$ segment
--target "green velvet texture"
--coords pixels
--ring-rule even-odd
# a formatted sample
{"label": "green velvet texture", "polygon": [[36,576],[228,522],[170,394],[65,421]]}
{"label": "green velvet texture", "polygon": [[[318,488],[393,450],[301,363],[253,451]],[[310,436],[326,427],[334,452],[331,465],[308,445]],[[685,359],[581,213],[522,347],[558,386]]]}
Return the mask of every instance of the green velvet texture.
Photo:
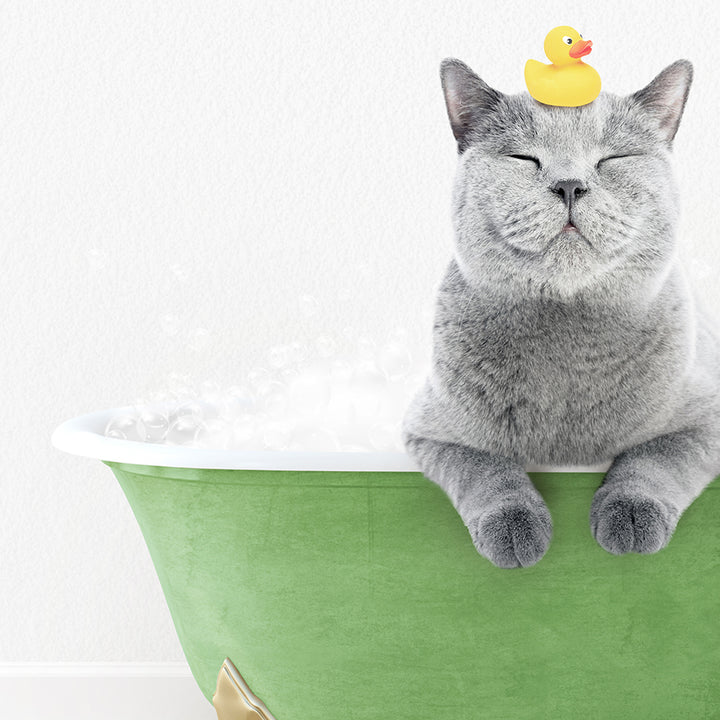
{"label": "green velvet texture", "polygon": [[708,718],[720,716],[720,520],[720,477],[685,512],[669,545],[657,554],[614,556],[597,546],[589,530],[589,507],[602,474],[530,474],[552,513],[554,532],[549,551],[535,567],[500,570],[478,555],[464,526],[442,491],[419,473],[311,472],[175,469],[110,463],[133,509],[147,543],[188,662],[203,693],[211,699],[222,662],[227,655],[278,720],[516,720],[546,718]]}

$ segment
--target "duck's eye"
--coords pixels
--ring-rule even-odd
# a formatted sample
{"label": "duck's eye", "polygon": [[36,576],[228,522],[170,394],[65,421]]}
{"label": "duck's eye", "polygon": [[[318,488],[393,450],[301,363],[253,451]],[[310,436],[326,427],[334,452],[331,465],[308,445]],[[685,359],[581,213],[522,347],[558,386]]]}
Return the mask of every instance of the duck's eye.
{"label": "duck's eye", "polygon": [[539,159],[532,156],[517,154],[509,154],[508,157],[520,160],[534,162],[538,169],[540,167],[540,163]]}
{"label": "duck's eye", "polygon": [[561,39],[568,45],[572,45],[573,43],[573,42],[572,38],[568,36],[565,36]]}

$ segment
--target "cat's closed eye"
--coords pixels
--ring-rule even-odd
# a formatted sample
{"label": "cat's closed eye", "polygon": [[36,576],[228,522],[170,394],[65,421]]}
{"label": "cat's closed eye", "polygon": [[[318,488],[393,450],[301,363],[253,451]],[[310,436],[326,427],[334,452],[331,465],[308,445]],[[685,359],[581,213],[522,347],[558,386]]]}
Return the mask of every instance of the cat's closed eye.
{"label": "cat's closed eye", "polygon": [[519,154],[509,154],[508,157],[524,161],[530,161],[534,163],[538,169],[540,167],[540,163],[539,159],[532,156],[525,155]]}
{"label": "cat's closed eye", "polygon": [[616,160],[633,157],[637,157],[642,155],[642,153],[627,153],[617,155],[609,156],[602,158],[596,163],[596,169],[600,168],[602,164],[608,161]]}

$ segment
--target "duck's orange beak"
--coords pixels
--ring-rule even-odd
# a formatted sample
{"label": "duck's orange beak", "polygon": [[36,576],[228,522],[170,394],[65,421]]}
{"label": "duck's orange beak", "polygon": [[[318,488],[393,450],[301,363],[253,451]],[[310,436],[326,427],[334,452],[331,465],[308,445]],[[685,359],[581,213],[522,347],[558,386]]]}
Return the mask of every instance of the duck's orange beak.
{"label": "duck's orange beak", "polygon": [[589,40],[587,41],[580,39],[573,45],[569,51],[570,57],[575,58],[579,58],[586,55],[590,53],[592,49],[592,41]]}

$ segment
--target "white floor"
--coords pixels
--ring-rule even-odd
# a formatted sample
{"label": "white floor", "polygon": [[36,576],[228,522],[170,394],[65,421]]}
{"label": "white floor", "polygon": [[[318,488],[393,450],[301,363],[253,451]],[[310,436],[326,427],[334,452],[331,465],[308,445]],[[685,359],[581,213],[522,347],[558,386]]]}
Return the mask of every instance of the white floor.
{"label": "white floor", "polygon": [[215,710],[202,694],[189,672],[182,667],[145,665],[135,666],[50,666],[14,665],[0,667],[0,717],[15,720],[218,720]]}

